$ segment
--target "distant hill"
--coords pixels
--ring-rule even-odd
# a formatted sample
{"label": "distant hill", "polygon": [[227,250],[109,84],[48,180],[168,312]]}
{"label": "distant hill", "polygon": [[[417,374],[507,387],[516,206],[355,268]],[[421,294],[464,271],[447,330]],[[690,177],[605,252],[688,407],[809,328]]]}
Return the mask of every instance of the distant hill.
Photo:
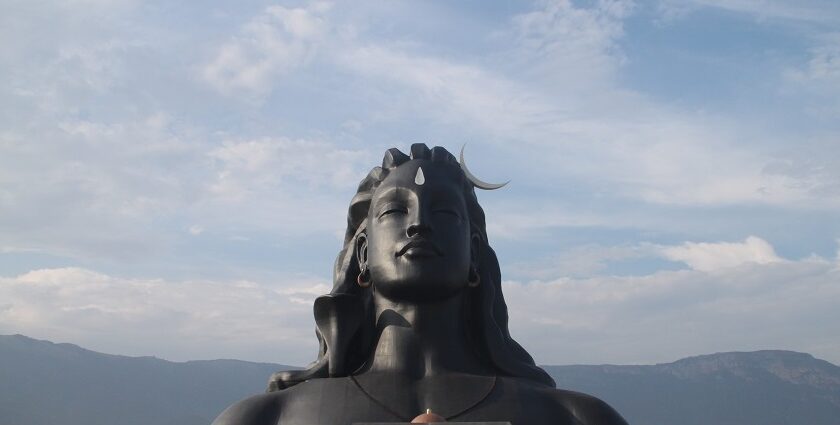
{"label": "distant hill", "polygon": [[611,404],[633,425],[840,425],[840,367],[807,354],[788,351],[768,350],[752,352],[729,352],[687,358],[671,363],[648,366],[543,366],[560,387],[596,395]]}
{"label": "distant hill", "polygon": [[[0,337],[0,425],[207,425],[226,406],[251,394],[262,392],[270,373],[290,366],[227,360],[172,362],[150,357],[131,357],[101,354],[70,344],[56,344],[15,335]],[[739,352],[723,353],[687,358],[672,363],[647,366],[544,366],[562,388],[585,392],[602,398],[613,406],[633,425],[840,425],[840,367],[806,354],[787,351]]]}
{"label": "distant hill", "polygon": [[0,336],[0,425],[207,425],[228,405],[248,395],[262,392],[271,373],[288,366],[230,360],[172,362],[150,357],[131,357],[103,354],[87,350],[71,344],[56,344],[19,335]]}

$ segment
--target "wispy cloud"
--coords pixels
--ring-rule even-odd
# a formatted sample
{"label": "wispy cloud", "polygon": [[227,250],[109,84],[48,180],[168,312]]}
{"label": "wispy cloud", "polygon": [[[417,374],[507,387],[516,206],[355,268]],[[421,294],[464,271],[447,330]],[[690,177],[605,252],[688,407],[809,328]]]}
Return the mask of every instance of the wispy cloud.
{"label": "wispy cloud", "polygon": [[661,0],[659,4],[662,12],[669,18],[682,16],[700,8],[715,8],[739,13],[743,13],[761,20],[768,20],[772,19],[824,23],[838,22],[840,10],[834,2],[823,0],[812,0],[793,2],[778,0],[693,0],[685,1]]}
{"label": "wispy cloud", "polygon": [[516,41],[516,49],[511,53],[517,61],[513,62],[516,66],[530,69],[523,74],[553,83],[548,86],[571,91],[581,88],[580,83],[597,82],[612,81],[625,56],[618,44],[624,33],[624,19],[631,15],[635,3],[627,0],[613,0],[597,2],[590,8],[580,7],[567,0],[543,1],[535,10],[513,17],[510,32]]}
{"label": "wispy cloud", "polygon": [[[492,2],[475,14],[465,4],[337,3],[178,5],[129,1],[13,2],[0,17],[0,241],[0,301],[8,331],[77,342],[112,351],[189,357],[205,350],[213,332],[197,319],[232,317],[246,336],[285,326],[263,323],[287,318],[271,309],[288,309],[289,338],[311,334],[307,304],[322,281],[279,278],[274,276],[326,276],[345,221],[347,204],[358,181],[378,162],[384,149],[420,141],[456,148],[469,141],[470,164],[484,177],[514,180],[506,190],[482,196],[490,232],[507,267],[515,326],[540,353],[565,353],[555,361],[586,361],[605,337],[609,361],[651,361],[716,349],[788,347],[835,358],[840,349],[825,340],[831,325],[808,329],[807,321],[836,322],[823,303],[834,296],[835,260],[826,260],[840,229],[835,218],[840,202],[838,133],[837,6],[831,2],[713,1],[659,2],[547,0],[506,6]],[[730,53],[714,65],[735,71],[705,74],[693,68],[697,61],[724,50]],[[679,342],[700,331],[681,353],[666,350],[652,328]],[[723,316],[744,325],[723,336],[712,332]],[[264,352],[260,343],[237,338],[229,344]],[[137,338],[134,347],[116,336],[121,325]],[[778,331],[758,329],[765,314]],[[686,64],[699,74],[685,79],[679,67]],[[156,343],[160,323],[175,324]],[[288,362],[311,360],[290,350]],[[565,345],[534,336],[544,331]],[[254,357],[235,349],[225,356]],[[623,263],[642,266],[617,272]],[[755,307],[744,293],[755,290]]]}
{"label": "wispy cloud", "polygon": [[[702,246],[690,259],[698,270],[666,271],[636,276],[597,276],[586,278],[563,278],[525,282],[509,281],[503,285],[510,309],[513,332],[537,357],[538,361],[548,363],[663,362],[700,352],[778,348],[795,348],[817,354],[836,362],[838,343],[833,337],[840,329],[830,317],[840,293],[837,281],[840,268],[836,262],[821,258],[812,258],[796,261],[779,261],[768,246],[758,240],[742,244],[716,245],[719,250],[710,254],[714,244]],[[738,262],[740,266],[722,268]]]}
{"label": "wispy cloud", "polygon": [[812,113],[818,116],[835,119],[840,116],[840,102],[836,101],[840,93],[840,33],[834,32],[828,32],[819,35],[815,44],[810,50],[806,61],[783,71],[784,76],[790,86],[788,90],[795,92],[805,91],[808,95],[817,100],[817,104],[810,107]]}
{"label": "wispy cloud", "polygon": [[[836,283],[840,267],[835,260],[813,257],[795,261],[780,259],[769,244],[755,237],[741,243],[689,243],[660,250],[669,257],[677,246],[685,249],[674,256],[692,265],[694,270],[665,271],[632,276],[557,277],[530,281],[505,281],[503,286],[510,311],[513,334],[543,363],[611,362],[620,363],[666,361],[700,352],[741,349],[796,348],[837,362],[836,321],[829,320],[840,293]],[[199,352],[203,358],[228,357],[302,364],[310,360],[316,344],[312,334],[311,303],[317,295],[330,291],[329,281],[303,275],[276,282],[203,280],[129,279],[78,268],[37,269],[15,276],[0,278],[0,330],[80,343],[95,349],[128,354],[149,354],[150,347],[156,347],[154,354],[173,359],[189,359]],[[612,260],[638,256],[625,249],[612,249]]]}
{"label": "wispy cloud", "polygon": [[742,242],[735,242],[703,243],[687,242],[678,246],[662,247],[661,253],[670,260],[684,262],[695,270],[710,272],[751,263],[760,264],[767,264],[782,261],[777,255],[772,245],[759,237],[751,236]]}
{"label": "wispy cloud", "polygon": [[58,341],[68,341],[106,352],[139,355],[155,355],[174,360],[190,360],[200,351],[203,358],[233,358],[305,364],[317,347],[312,333],[311,305],[316,294],[327,293],[331,284],[311,277],[299,276],[289,281],[270,284],[248,281],[175,281],[160,279],[126,279],[79,268],[37,269],[14,277],[0,277],[0,333],[17,332]]}
{"label": "wispy cloud", "polygon": [[215,58],[202,68],[201,74],[214,88],[226,94],[233,94],[242,91],[260,97],[267,95],[271,90],[275,82],[286,73],[307,64],[316,53],[322,38],[329,29],[323,16],[330,8],[329,3],[314,3],[304,8],[289,8],[278,5],[270,6],[243,26],[239,34],[219,48]]}
{"label": "wispy cloud", "polygon": [[[406,112],[419,110],[442,125],[469,125],[473,131],[498,144],[516,143],[542,150],[541,158],[551,159],[554,179],[596,179],[622,189],[612,196],[631,197],[653,203],[696,205],[747,203],[785,204],[813,198],[810,193],[790,184],[784,177],[761,172],[765,164],[772,160],[762,146],[743,143],[738,132],[727,118],[676,110],[638,93],[620,88],[615,77],[622,61],[618,41],[623,33],[623,20],[633,9],[626,2],[604,2],[591,9],[575,7],[569,1],[546,2],[542,8],[513,18],[510,29],[517,41],[506,57],[507,68],[494,69],[413,52],[404,46],[381,43],[350,44],[334,57],[338,64],[359,73],[362,77],[397,84],[401,89],[393,93],[393,104],[400,105],[399,97],[414,99]],[[514,68],[519,78],[508,78]]]}

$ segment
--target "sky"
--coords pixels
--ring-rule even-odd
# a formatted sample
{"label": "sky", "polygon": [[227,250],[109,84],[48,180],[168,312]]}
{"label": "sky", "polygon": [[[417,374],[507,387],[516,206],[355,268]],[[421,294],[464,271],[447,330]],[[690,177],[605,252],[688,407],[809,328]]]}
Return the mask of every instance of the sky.
{"label": "sky", "polygon": [[312,301],[330,290],[332,266],[341,245],[349,202],[358,183],[389,148],[421,142],[458,152],[464,144],[471,171],[484,181],[512,181],[505,189],[477,194],[487,216],[489,240],[499,257],[513,336],[542,364],[653,364],[711,352],[780,349],[803,351],[840,365],[840,55],[840,3],[832,0],[392,1],[323,2],[106,0],[8,1],[0,4],[0,334],[23,334],[115,354],[150,355],[172,360],[228,358],[305,365],[316,355]]}

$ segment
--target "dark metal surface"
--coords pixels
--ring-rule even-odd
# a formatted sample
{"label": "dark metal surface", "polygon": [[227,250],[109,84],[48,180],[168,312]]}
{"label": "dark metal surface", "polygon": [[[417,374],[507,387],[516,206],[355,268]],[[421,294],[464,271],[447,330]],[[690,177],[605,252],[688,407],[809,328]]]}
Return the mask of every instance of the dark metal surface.
{"label": "dark metal surface", "polygon": [[580,393],[554,389],[554,382],[510,336],[498,262],[488,242],[484,214],[474,193],[476,177],[467,175],[452,155],[443,148],[414,144],[409,157],[395,148],[386,152],[382,167],[375,167],[361,183],[349,209],[344,245],[336,261],[333,291],[317,299],[314,308],[320,350],[318,359],[303,371],[283,371],[271,376],[268,393],[234,404],[219,416],[214,425],[294,425],[406,422],[429,409],[451,422],[474,423],[626,425],[616,412],[600,400]]}
{"label": "dark metal surface", "polygon": [[[450,423],[460,425],[511,425],[511,422],[488,422],[434,422],[429,424],[433,424]],[[354,423],[351,425],[411,425],[407,422],[359,422],[358,423]]]}

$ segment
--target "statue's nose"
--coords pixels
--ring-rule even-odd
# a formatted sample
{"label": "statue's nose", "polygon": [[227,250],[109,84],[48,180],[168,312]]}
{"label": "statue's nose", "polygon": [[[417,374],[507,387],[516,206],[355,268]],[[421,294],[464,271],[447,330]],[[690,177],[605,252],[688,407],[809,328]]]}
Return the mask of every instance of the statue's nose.
{"label": "statue's nose", "polygon": [[420,223],[416,223],[408,226],[406,233],[408,237],[420,236],[430,234],[432,229],[428,226],[424,224]]}
{"label": "statue's nose", "polygon": [[406,230],[406,236],[411,237],[426,235],[431,233],[432,229],[428,222],[428,217],[426,212],[421,210],[417,212],[411,223]]}

